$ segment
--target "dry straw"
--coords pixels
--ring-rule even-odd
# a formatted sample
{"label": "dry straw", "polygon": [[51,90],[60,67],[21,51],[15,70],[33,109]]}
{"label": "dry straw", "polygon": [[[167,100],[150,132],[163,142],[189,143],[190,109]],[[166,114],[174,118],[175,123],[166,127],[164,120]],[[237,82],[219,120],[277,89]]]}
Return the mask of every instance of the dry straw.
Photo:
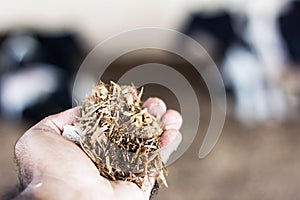
{"label": "dry straw", "polygon": [[148,113],[146,108],[141,108],[141,97],[144,90],[138,91],[134,85],[130,86],[120,86],[112,81],[108,84],[100,82],[95,88],[90,96],[85,99],[82,104],[80,116],[75,126],[80,129],[80,145],[86,153],[92,160],[98,168],[101,175],[111,180],[121,180],[134,182],[141,187],[144,181],[151,176],[155,176],[158,185],[167,185],[165,178],[166,170],[160,155],[160,144],[159,142],[162,131],[161,125],[158,119]]}

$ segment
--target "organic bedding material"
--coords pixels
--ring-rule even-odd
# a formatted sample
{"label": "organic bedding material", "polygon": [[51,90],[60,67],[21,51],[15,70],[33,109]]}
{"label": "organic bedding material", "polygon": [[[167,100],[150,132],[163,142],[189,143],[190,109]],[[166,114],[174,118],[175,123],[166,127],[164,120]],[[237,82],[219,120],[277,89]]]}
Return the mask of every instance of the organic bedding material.
{"label": "organic bedding material", "polygon": [[135,183],[140,187],[149,176],[156,176],[156,186],[167,185],[165,178],[166,173],[166,169],[160,155],[160,137],[163,131],[159,119],[149,114],[146,108],[143,109],[141,105],[141,97],[144,90],[138,91],[134,85],[128,86],[121,86],[111,81],[108,85],[100,81],[90,95],[85,98],[82,104],[79,118],[74,125],[78,136],[77,138],[66,134],[64,136],[80,144],[81,147],[96,165],[101,175],[113,181],[116,180],[130,181]]}

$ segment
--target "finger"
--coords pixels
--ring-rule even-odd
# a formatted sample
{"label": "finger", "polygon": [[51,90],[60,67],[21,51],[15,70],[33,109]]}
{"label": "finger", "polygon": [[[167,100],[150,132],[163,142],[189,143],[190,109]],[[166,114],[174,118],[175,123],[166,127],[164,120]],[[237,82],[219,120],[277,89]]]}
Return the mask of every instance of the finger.
{"label": "finger", "polygon": [[[165,148],[171,145],[175,140],[176,138],[177,140],[181,138],[181,133],[177,130],[165,130],[160,139],[160,144],[161,148]],[[176,150],[175,148],[174,150]]]}
{"label": "finger", "polygon": [[161,137],[160,141],[161,149],[161,156],[164,163],[166,163],[172,153],[177,150],[178,147],[182,140],[182,136],[180,132],[177,130],[166,130]]}
{"label": "finger", "polygon": [[[149,199],[152,187],[144,191],[141,189],[134,183],[126,181],[113,181],[115,182],[111,182],[115,195],[116,198],[114,199],[131,200],[147,200]],[[125,194],[131,194],[129,195],[123,195]]]}
{"label": "finger", "polygon": [[41,125],[39,124],[44,124],[51,128],[56,132],[60,134],[63,130],[63,128],[64,126],[69,124],[70,125],[76,122],[77,118],[75,117],[79,116],[79,107],[75,107],[75,108],[70,109],[60,113],[53,115],[50,116],[46,118],[36,125],[37,126]]}
{"label": "finger", "polygon": [[179,130],[181,126],[183,121],[182,117],[177,111],[173,110],[167,110],[163,116],[162,115],[161,121],[164,130],[169,130],[173,129],[175,130]]}
{"label": "finger", "polygon": [[145,108],[147,108],[149,113],[154,116],[160,119],[166,111],[167,108],[165,103],[160,99],[155,97],[151,97],[153,98],[148,98],[144,103],[142,107]]}

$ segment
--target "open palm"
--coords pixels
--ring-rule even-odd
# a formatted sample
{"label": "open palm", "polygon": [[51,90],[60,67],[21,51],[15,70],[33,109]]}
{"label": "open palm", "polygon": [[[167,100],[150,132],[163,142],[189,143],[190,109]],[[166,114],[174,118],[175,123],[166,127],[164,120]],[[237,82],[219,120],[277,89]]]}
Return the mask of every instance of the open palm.
{"label": "open palm", "polygon": [[[61,136],[64,126],[75,122],[79,112],[79,108],[74,108],[61,113],[47,117],[27,131],[18,141],[15,148],[15,152],[18,165],[21,185],[25,189],[17,198],[40,199],[102,199],[106,200],[123,199],[138,200],[149,199],[150,193],[154,183],[154,178],[150,179],[151,184],[148,184],[141,189],[135,184],[131,182],[121,181],[110,181],[101,176],[98,170],[93,163],[81,149],[77,145]],[[173,110],[167,110],[163,101],[157,98],[150,98],[142,105],[147,108],[150,113],[160,118],[164,128],[164,132],[161,138],[162,156],[165,162],[173,151],[175,151],[181,140],[181,136],[179,129],[182,123],[182,119],[179,113]]]}

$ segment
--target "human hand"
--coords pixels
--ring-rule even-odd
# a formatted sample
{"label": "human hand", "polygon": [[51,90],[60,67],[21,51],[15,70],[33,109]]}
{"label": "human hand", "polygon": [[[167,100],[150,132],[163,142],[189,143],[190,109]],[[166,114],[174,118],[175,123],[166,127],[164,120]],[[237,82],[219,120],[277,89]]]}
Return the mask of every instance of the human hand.
{"label": "human hand", "polygon": [[[61,136],[64,126],[75,122],[79,112],[79,108],[74,108],[46,118],[31,128],[20,138],[15,147],[15,154],[19,169],[19,175],[21,184],[24,190],[16,199],[62,199],[66,200],[71,199],[105,199],[114,200],[121,199],[140,200],[149,199],[151,190],[154,183],[154,178],[149,179],[152,184],[142,190],[135,184],[131,182],[121,181],[110,181],[101,176],[97,168],[89,158],[77,145]],[[161,138],[162,157],[165,163],[171,153],[175,151],[181,141],[181,136],[179,129],[182,123],[182,119],[179,113],[173,110],[166,110],[166,106],[163,101],[157,98],[150,98],[142,105],[147,108],[149,113],[160,118],[164,128],[164,132]]]}

